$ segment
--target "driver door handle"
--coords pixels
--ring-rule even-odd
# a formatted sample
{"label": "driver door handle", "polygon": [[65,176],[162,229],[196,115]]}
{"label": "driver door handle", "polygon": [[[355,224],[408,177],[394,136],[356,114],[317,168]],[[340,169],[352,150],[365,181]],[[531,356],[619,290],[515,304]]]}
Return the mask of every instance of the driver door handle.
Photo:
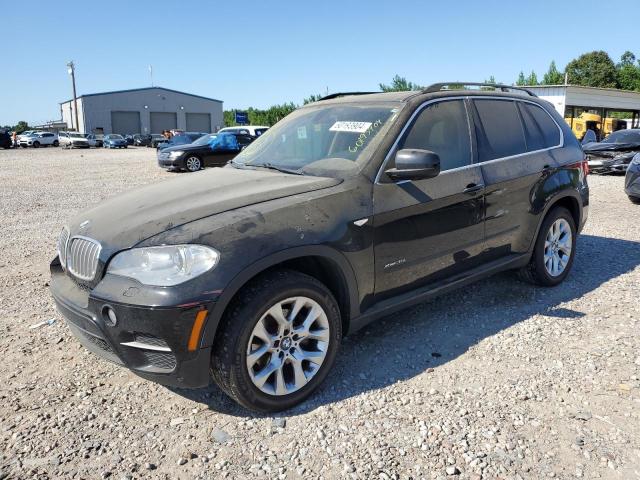
{"label": "driver door handle", "polygon": [[481,184],[469,183],[463,191],[463,193],[469,194],[478,192],[478,191],[482,190],[485,186],[484,184]]}

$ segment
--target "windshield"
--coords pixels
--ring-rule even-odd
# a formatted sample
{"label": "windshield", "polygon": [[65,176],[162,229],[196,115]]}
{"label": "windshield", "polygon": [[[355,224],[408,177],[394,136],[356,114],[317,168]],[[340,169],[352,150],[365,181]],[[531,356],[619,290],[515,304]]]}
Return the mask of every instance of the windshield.
{"label": "windshield", "polygon": [[109,139],[123,139],[123,137],[121,135],[117,134],[113,134],[109,136]]}
{"label": "windshield", "polygon": [[69,136],[73,138],[85,138],[83,134],[77,133],[70,133]]}
{"label": "windshield", "polygon": [[313,174],[314,169],[322,170],[321,174],[330,175],[341,170],[351,170],[370,157],[366,154],[373,151],[392,123],[400,109],[402,104],[394,102],[376,104],[337,104],[321,106],[305,107],[294,112],[262,134],[235,158],[234,163],[255,166],[265,165]]}
{"label": "windshield", "polygon": [[209,143],[217,137],[217,134],[208,134],[200,137],[193,142],[194,145],[205,145]]}
{"label": "windshield", "polygon": [[635,129],[633,130],[620,130],[612,133],[603,140],[602,143],[640,143],[640,130]]}

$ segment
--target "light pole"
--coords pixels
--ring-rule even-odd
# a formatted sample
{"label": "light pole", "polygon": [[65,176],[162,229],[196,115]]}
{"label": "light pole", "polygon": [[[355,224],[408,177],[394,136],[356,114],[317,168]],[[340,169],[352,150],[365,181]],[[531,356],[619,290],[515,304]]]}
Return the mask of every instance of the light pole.
{"label": "light pole", "polygon": [[78,119],[77,100],[76,92],[75,75],[75,66],[72,60],[67,65],[68,69],[68,73],[70,74],[72,80],[73,94],[73,106],[75,119],[76,131],[80,132],[79,131],[79,123]]}

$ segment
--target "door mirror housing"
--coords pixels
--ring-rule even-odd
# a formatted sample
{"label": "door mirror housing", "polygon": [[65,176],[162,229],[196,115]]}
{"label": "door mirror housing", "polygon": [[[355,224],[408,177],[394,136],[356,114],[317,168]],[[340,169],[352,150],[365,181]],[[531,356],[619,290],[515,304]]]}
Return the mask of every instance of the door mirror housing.
{"label": "door mirror housing", "polygon": [[395,156],[395,168],[387,169],[385,173],[393,180],[417,180],[436,177],[440,172],[440,159],[438,155],[432,151],[419,149],[402,149],[397,152]]}

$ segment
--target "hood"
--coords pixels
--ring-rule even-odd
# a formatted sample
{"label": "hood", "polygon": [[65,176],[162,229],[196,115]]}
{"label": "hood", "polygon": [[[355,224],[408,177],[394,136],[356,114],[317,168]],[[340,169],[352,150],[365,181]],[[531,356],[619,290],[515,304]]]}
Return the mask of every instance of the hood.
{"label": "hood", "polygon": [[187,150],[198,149],[204,146],[202,145],[195,145],[191,143],[190,144],[186,144],[174,145],[166,147],[161,150],[164,152],[170,152],[174,151]]}
{"label": "hood", "polygon": [[100,241],[106,255],[130,247],[148,238],[172,228],[215,214],[283,197],[334,186],[340,183],[339,179],[308,176],[300,176],[269,171],[241,170],[230,167],[212,169],[190,174],[137,189],[103,202],[79,215],[68,224],[71,235],[81,235]]}
{"label": "hood", "polygon": [[640,143],[616,143],[594,142],[583,145],[583,150],[588,153],[591,152],[614,151],[640,150]]}

